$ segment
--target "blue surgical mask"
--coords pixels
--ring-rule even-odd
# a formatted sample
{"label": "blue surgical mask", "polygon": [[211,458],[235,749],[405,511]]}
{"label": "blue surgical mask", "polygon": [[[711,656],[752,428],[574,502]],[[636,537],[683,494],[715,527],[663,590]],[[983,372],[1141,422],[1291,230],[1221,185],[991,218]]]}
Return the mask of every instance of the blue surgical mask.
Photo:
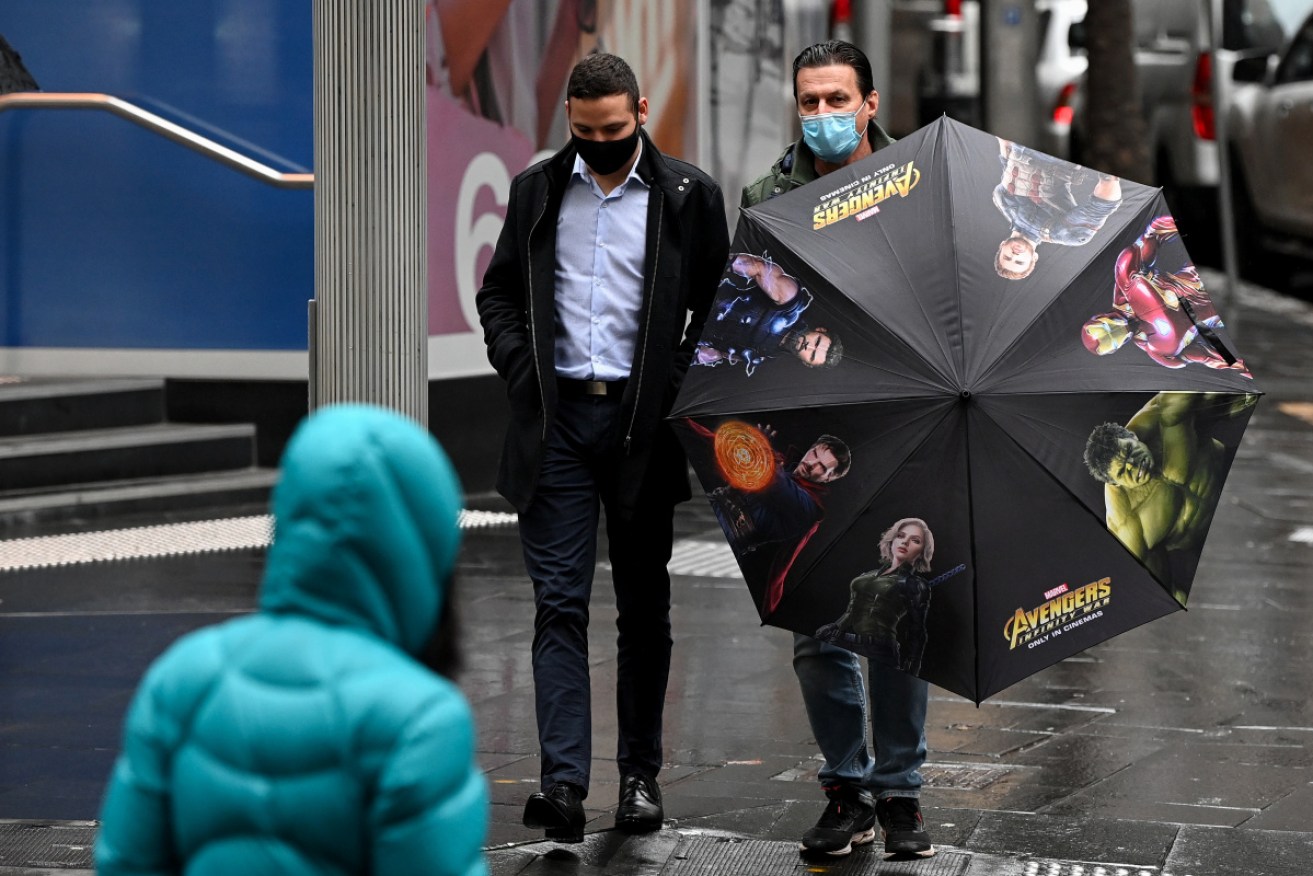
{"label": "blue surgical mask", "polygon": [[816,156],[827,163],[840,164],[849,158],[856,149],[865,133],[865,129],[860,133],[856,130],[855,122],[859,109],[852,112],[836,112],[808,115],[800,115],[804,141]]}

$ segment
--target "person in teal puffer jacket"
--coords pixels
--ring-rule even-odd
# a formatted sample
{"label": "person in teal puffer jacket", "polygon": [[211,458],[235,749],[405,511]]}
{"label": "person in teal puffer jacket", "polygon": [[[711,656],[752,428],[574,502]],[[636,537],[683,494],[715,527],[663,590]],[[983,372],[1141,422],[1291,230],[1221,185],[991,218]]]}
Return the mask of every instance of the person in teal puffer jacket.
{"label": "person in teal puffer jacket", "polygon": [[360,404],[326,407],[303,422],[287,447],[272,504],[275,526],[256,613],[185,635],[149,668],[128,712],[123,749],[110,778],[95,855],[99,875],[256,876],[267,874],[486,874],[482,846],[488,814],[487,785],[474,760],[474,728],[468,705],[456,687],[418,662],[438,630],[447,580],[459,549],[460,484],[448,459],[428,433],[398,414]]}

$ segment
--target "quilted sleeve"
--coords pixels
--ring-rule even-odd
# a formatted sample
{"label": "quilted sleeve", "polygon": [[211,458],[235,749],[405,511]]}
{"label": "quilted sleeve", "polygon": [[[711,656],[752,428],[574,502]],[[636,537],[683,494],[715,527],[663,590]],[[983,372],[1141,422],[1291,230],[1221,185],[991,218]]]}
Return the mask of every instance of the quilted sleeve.
{"label": "quilted sleeve", "polygon": [[207,631],[183,638],[150,667],[139,686],[126,716],[122,750],[111,775],[103,804],[95,851],[96,872],[102,876],[127,876],[131,874],[178,874],[181,868],[171,816],[171,762],[194,711],[212,685],[222,659],[218,639]]}
{"label": "quilted sleeve", "polygon": [[381,771],[377,793],[369,814],[375,839],[371,872],[377,876],[449,876],[484,876],[488,869],[481,850],[487,830],[488,794],[486,782],[474,758],[474,726],[468,706],[455,687],[444,685],[406,724]]}

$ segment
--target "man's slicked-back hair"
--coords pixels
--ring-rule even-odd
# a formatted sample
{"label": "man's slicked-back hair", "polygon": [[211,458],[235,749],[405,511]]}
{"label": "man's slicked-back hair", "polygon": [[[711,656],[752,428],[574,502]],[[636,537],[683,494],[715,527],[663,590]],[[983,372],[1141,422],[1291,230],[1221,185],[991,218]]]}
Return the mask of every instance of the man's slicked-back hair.
{"label": "man's slicked-back hair", "polygon": [[793,65],[793,93],[796,104],[797,98],[797,75],[800,69],[840,65],[849,66],[855,71],[857,84],[861,97],[865,98],[874,88],[872,67],[868,58],[857,46],[842,40],[829,40],[805,48],[795,59]]}
{"label": "man's slicked-back hair", "polygon": [[606,53],[595,53],[585,57],[574,66],[567,84],[567,98],[591,100],[622,94],[629,95],[632,110],[636,112],[640,95],[636,76],[628,63],[618,56]]}

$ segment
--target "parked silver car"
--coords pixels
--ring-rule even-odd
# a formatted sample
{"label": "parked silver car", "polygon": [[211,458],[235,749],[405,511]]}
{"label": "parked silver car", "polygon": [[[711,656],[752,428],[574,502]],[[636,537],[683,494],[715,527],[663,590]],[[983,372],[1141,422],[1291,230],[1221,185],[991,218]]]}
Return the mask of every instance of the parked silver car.
{"label": "parked silver car", "polygon": [[[1175,215],[1201,251],[1216,249],[1217,187],[1220,181],[1220,166],[1216,135],[1215,97],[1224,108],[1230,99],[1232,67],[1237,59],[1276,51],[1282,43],[1290,17],[1285,7],[1313,0],[1221,0],[1223,25],[1217,52],[1213,51],[1211,12],[1213,0],[1132,0],[1134,56],[1154,175],[1151,181],[1163,187]],[[1083,161],[1085,95],[1090,84],[1086,75],[1077,84],[1075,117],[1071,134],[1072,160]]]}
{"label": "parked silver car", "polygon": [[1235,84],[1228,119],[1228,129],[1239,234],[1247,261],[1252,267],[1256,259],[1267,259],[1264,250],[1277,250],[1313,259],[1313,10],[1278,55],[1241,60],[1234,69]]}
{"label": "parked silver car", "polygon": [[1223,25],[1217,51],[1212,51],[1210,0],[1134,0],[1135,60],[1142,92],[1156,182],[1164,187],[1177,215],[1184,225],[1215,215],[1217,186],[1220,180],[1220,157],[1216,142],[1215,83],[1221,106],[1226,107],[1231,91],[1231,69],[1238,58],[1277,50],[1285,34],[1270,0],[1222,0]]}

